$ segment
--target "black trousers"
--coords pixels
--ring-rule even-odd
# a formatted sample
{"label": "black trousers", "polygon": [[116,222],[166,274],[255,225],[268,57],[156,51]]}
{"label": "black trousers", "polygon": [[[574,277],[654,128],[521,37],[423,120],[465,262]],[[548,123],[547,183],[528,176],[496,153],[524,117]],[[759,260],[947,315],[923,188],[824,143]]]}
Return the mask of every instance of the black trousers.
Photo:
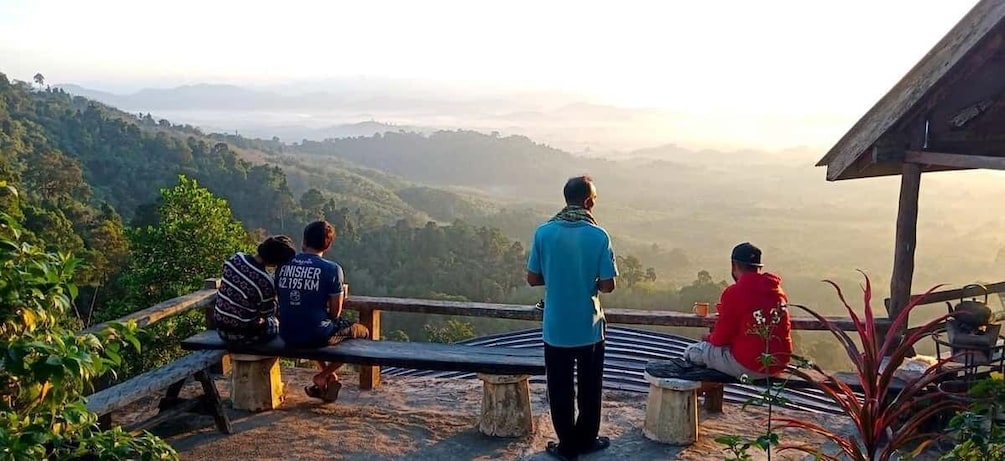
{"label": "black trousers", "polygon": [[[603,368],[605,351],[605,342],[601,341],[592,345],[570,348],[558,347],[545,344],[545,359],[548,394],[553,424],[558,438],[561,451],[570,455],[592,446],[598,436],[601,418]],[[578,382],[578,396],[574,377],[574,369]],[[576,403],[580,413],[576,417]]]}

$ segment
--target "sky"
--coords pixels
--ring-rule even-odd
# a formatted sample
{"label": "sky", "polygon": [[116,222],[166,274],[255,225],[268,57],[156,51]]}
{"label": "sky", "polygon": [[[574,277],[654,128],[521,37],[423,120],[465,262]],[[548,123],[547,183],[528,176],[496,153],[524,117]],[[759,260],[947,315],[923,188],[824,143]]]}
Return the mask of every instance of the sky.
{"label": "sky", "polygon": [[648,107],[702,115],[830,119],[852,124],[905,74],[977,1],[973,0],[817,0],[585,1],[324,1],[288,0],[278,1],[174,0],[166,3],[136,0],[0,0],[0,72],[25,80],[40,71],[53,83],[78,83],[109,91],[202,82],[256,85],[335,77],[362,76],[429,80],[484,87],[552,89],[581,93],[593,101],[625,107]]}

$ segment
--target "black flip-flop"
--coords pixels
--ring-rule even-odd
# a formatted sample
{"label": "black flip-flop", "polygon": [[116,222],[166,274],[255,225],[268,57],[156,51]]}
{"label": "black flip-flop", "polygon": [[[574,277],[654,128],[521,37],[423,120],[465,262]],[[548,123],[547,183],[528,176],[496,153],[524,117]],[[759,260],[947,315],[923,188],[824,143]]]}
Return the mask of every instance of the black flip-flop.
{"label": "black flip-flop", "polygon": [[323,391],[320,387],[315,384],[308,387],[304,387],[304,391],[307,396],[313,398],[319,399],[323,399]]}
{"label": "black flip-flop", "polygon": [[335,402],[338,398],[340,389],[342,388],[342,383],[336,380],[334,381],[329,381],[326,387],[323,391],[322,399],[328,403]]}
{"label": "black flip-flop", "polygon": [[578,455],[569,456],[563,453],[559,448],[559,444],[555,442],[548,442],[546,446],[546,452],[553,457],[561,461],[574,461],[578,460]]}
{"label": "black flip-flop", "polygon": [[601,436],[594,440],[592,445],[581,450],[580,449],[580,454],[585,455],[593,453],[604,450],[610,447],[611,443],[610,438],[603,436]]}

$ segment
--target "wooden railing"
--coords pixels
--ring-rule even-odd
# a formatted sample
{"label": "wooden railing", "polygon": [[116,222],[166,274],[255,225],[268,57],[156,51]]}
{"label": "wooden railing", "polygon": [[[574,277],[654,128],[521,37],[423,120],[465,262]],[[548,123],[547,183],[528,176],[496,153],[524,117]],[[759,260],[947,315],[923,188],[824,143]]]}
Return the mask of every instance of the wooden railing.
{"label": "wooden railing", "polygon": [[[532,306],[523,305],[363,296],[349,295],[343,308],[359,312],[360,322],[370,330],[372,339],[381,339],[380,312],[396,312],[477,317],[533,321],[541,321],[543,312]],[[197,309],[203,310],[206,315],[207,328],[213,328],[210,314],[219,284],[218,279],[208,279],[203,289],[189,294],[168,300],[116,320],[120,322],[135,320],[139,326],[144,327],[165,319]],[[607,321],[613,324],[707,328],[712,327],[717,319],[713,316],[700,316],[690,313],[661,310],[613,309],[604,309]],[[362,367],[360,374],[360,389],[373,389],[380,385],[380,367]],[[826,326],[816,319],[808,316],[792,316],[792,328],[798,330],[826,330]],[[851,319],[845,317],[827,316],[827,320],[840,329],[850,331],[855,329]],[[102,323],[86,328],[83,332],[101,331],[108,323]],[[877,317],[876,324],[882,328],[889,327],[889,319]]]}
{"label": "wooden railing", "polygon": [[217,292],[218,284],[217,279],[207,279],[203,289],[189,294],[167,300],[145,309],[130,314],[113,321],[93,325],[81,331],[81,333],[93,333],[103,330],[112,322],[124,323],[130,321],[135,321],[139,327],[145,327],[165,319],[182,314],[194,309],[201,309],[205,311],[212,307]]}
{"label": "wooden railing", "polygon": [[[911,296],[911,302],[919,301],[917,305],[925,305],[946,302],[960,301],[964,297],[983,296],[977,289],[973,288],[966,290],[962,288],[932,292],[923,297],[923,294],[916,294]],[[1005,293],[1005,281],[984,285],[989,295]],[[885,307],[889,308],[890,298],[884,300]]]}

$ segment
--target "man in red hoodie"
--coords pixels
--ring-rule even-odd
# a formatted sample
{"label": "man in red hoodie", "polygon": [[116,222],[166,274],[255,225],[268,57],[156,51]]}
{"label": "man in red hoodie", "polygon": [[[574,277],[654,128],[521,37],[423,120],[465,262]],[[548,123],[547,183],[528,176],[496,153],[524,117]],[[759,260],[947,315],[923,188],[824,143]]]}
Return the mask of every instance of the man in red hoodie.
{"label": "man in red hoodie", "polygon": [[684,353],[685,360],[696,365],[707,367],[735,377],[746,374],[750,379],[759,379],[782,372],[788,364],[792,351],[790,316],[786,307],[787,297],[780,285],[781,278],[773,274],[762,272],[761,250],[749,243],[742,243],[734,248],[731,256],[733,284],[725,289],[721,296],[718,317],[711,333],[702,338],[703,340],[688,347]]}

